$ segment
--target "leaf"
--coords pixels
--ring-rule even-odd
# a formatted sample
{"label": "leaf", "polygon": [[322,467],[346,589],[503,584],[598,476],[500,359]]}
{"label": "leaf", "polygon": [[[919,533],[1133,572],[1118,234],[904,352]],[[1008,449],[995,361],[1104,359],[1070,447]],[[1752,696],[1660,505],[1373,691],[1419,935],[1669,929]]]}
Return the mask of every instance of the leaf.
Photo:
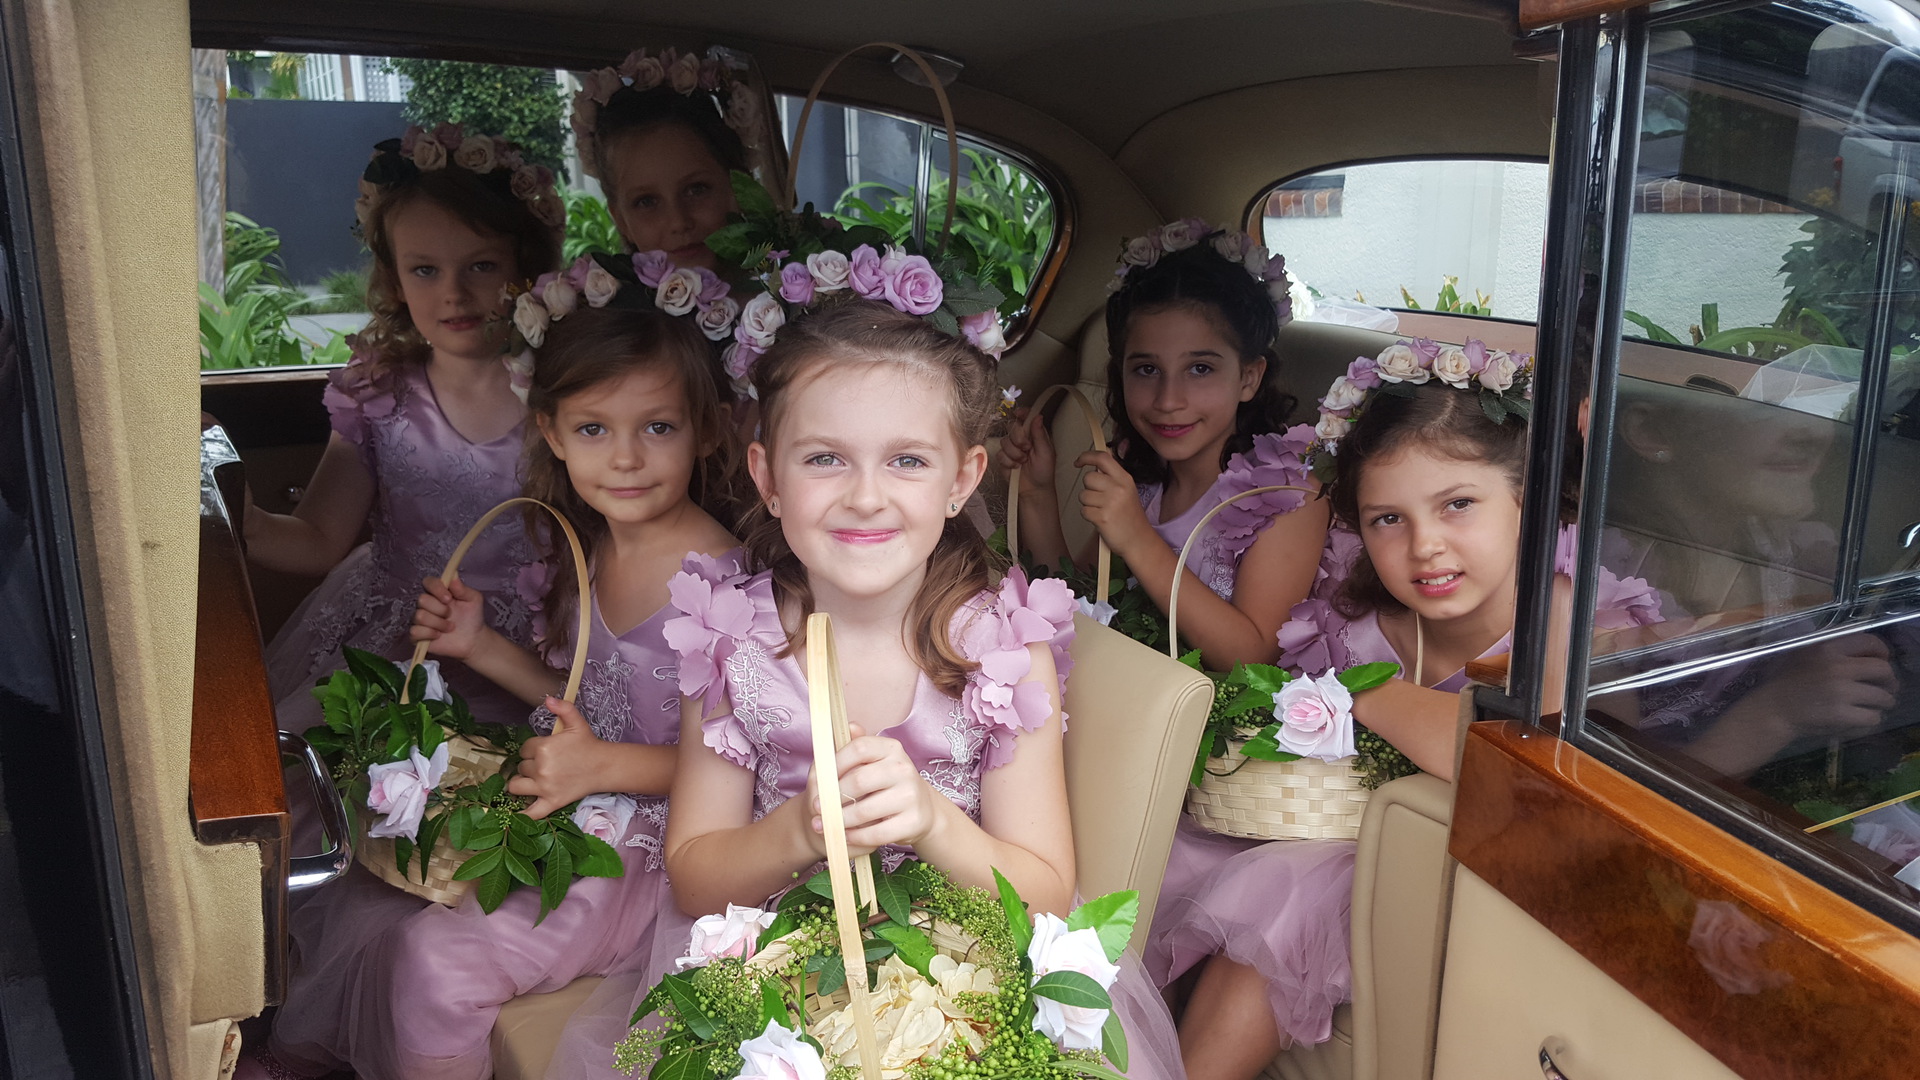
{"label": "leaf", "polygon": [[1237,676],[1243,674],[1243,681],[1249,689],[1258,690],[1268,695],[1271,702],[1271,695],[1278,692],[1292,680],[1290,674],[1279,667],[1263,664],[1245,664],[1235,671]]}
{"label": "leaf", "polygon": [[820,996],[830,995],[845,985],[847,976],[843,958],[836,954],[824,957],[820,969],[817,991]]}
{"label": "leaf", "polygon": [[798,928],[798,922],[793,916],[785,912],[778,912],[774,919],[758,938],[755,946],[756,950],[763,949],[771,942]]}
{"label": "leaf", "polygon": [[501,865],[506,853],[506,848],[496,847],[469,858],[456,869],[453,875],[453,880],[460,881],[476,879],[488,873]]}
{"label": "leaf", "polygon": [[497,866],[479,880],[476,887],[476,897],[483,911],[489,914],[498,908],[512,887],[512,874],[503,866]]}
{"label": "leaf", "polygon": [[710,1058],[712,1050],[706,1046],[663,1053],[648,1075],[649,1080],[707,1080],[710,1075]]}
{"label": "leaf", "polygon": [[833,896],[830,876],[828,871],[822,870],[808,879],[804,886],[806,890],[829,901],[833,901]]}
{"label": "leaf", "polygon": [[748,255],[756,246],[753,236],[755,227],[749,222],[737,222],[725,226],[708,236],[706,242],[720,260],[731,265],[744,265]]}
{"label": "leaf", "polygon": [[764,185],[747,172],[735,170],[730,173],[730,180],[736,204],[743,215],[749,218],[774,216],[778,210],[770,194]]}
{"label": "leaf", "polygon": [[[404,836],[395,838],[394,852],[397,868],[403,878],[407,878],[410,864],[415,847],[414,841]],[[423,865],[423,880],[425,873]]]}
{"label": "leaf", "polygon": [[506,833],[498,824],[483,816],[481,825],[469,834],[468,843],[464,849],[477,851],[502,848]]}
{"label": "leaf", "polygon": [[664,988],[680,1019],[694,1036],[704,1041],[714,1039],[716,1030],[715,1022],[702,1010],[693,987],[691,975],[670,974],[663,977],[660,986]]}
{"label": "leaf", "polygon": [[1062,970],[1047,973],[1033,983],[1032,992],[1035,996],[1047,998],[1072,1007],[1098,1009],[1111,1009],[1112,1003],[1109,993],[1088,975],[1075,971]]}
{"label": "leaf", "polygon": [[1128,1068],[1128,1045],[1124,1029],[1117,1011],[1110,1011],[1102,1030],[1102,1052],[1115,1068],[1123,1072]]}
{"label": "leaf", "polygon": [[871,856],[874,870],[874,888],[880,908],[895,924],[908,925],[910,910],[910,900],[906,888],[890,874],[880,869],[878,853]]}
{"label": "leaf", "polygon": [[579,839],[584,841],[584,858],[582,848],[571,845],[575,872],[578,876],[615,878],[624,877],[624,866],[617,851],[613,847],[597,837],[581,834]]}
{"label": "leaf", "polygon": [[926,316],[926,320],[937,329],[951,336],[959,336],[960,332],[959,322],[952,311],[945,307],[940,307]]}
{"label": "leaf", "polygon": [[497,799],[504,793],[506,778],[500,775],[496,775],[484,781],[478,788],[476,792],[476,799],[482,803],[490,803]]}
{"label": "leaf", "polygon": [[1385,684],[1399,673],[1401,665],[1391,662],[1376,662],[1355,666],[1339,673],[1337,678],[1341,685],[1353,693],[1359,693]]}
{"label": "leaf", "polygon": [[1082,1058],[1062,1057],[1058,1064],[1060,1068],[1094,1080],[1128,1080],[1125,1076],[1101,1065]]}
{"label": "leaf", "polygon": [[1203,670],[1201,659],[1202,652],[1198,649],[1193,649],[1179,657],[1179,662],[1188,666],[1198,671]]}
{"label": "leaf", "polygon": [[1257,735],[1238,746],[1242,756],[1250,759],[1274,762],[1287,762],[1301,760],[1301,755],[1282,750],[1277,743],[1277,733],[1278,725],[1274,724],[1262,729]]}
{"label": "leaf", "polygon": [[536,925],[544,919],[545,915],[563,902],[570,888],[573,878],[572,859],[564,845],[555,844],[547,855],[541,870],[541,910]]}
{"label": "leaf", "polygon": [[888,921],[877,925],[872,929],[875,936],[894,946],[895,952],[903,961],[923,976],[931,979],[929,964],[937,951],[925,932],[918,928],[903,923]]}
{"label": "leaf", "polygon": [[1118,962],[1130,938],[1139,915],[1139,895],[1137,891],[1127,890],[1107,894],[1082,904],[1071,912],[1067,920],[1068,930],[1095,929],[1110,962]]}
{"label": "leaf", "polygon": [[1003,910],[1007,916],[1014,950],[1021,957],[1025,956],[1031,943],[1033,930],[1026,906],[1013,886],[996,868],[993,872]]}
{"label": "leaf", "polygon": [[397,698],[400,692],[400,669],[392,662],[373,653],[347,646],[342,652],[349,670],[367,683],[381,687],[390,696]]}
{"label": "leaf", "polygon": [[792,1031],[793,1025],[785,999],[774,980],[767,978],[760,981],[761,999],[761,1009],[758,1026],[763,1032],[770,1021]]}
{"label": "leaf", "polygon": [[1489,392],[1483,392],[1478,395],[1483,413],[1493,423],[1497,425],[1505,423],[1510,411],[1501,395]]}
{"label": "leaf", "polygon": [[1190,784],[1197,787],[1203,783],[1206,763],[1212,755],[1216,740],[1216,732],[1209,729],[1204,731],[1190,776]]}

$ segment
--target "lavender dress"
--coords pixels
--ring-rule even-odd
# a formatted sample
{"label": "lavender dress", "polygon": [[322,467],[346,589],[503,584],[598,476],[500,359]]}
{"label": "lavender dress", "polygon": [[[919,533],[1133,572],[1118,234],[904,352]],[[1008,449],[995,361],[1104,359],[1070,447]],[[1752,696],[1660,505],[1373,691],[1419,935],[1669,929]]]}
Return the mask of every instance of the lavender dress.
{"label": "lavender dress", "polygon": [[[298,732],[320,722],[320,709],[310,692],[316,681],[343,665],[342,646],[351,646],[402,660],[410,650],[406,634],[424,578],[440,574],[455,546],[475,520],[500,501],[521,493],[517,472],[524,439],[524,424],[487,443],[473,444],[456,431],[439,407],[422,365],[400,366],[375,385],[368,356],[362,355],[331,376],[324,397],[333,429],[358,449],[361,462],[376,482],[371,541],[352,550],[302,603],[269,646],[266,657],[280,728]],[[460,569],[460,578],[488,596],[487,623],[518,644],[530,643],[530,614],[514,588],[517,573],[535,559],[517,514],[498,518],[469,551]],[[523,719],[526,707],[458,662],[442,662],[443,673],[480,719],[505,722]]]}
{"label": "lavender dress", "polygon": [[[674,580],[675,603],[686,616],[668,625],[668,638],[679,654],[681,691],[705,705],[704,748],[754,772],[753,814],[756,820],[804,790],[812,764],[808,693],[803,663],[796,656],[778,657],[787,644],[769,575],[720,575],[697,569]],[[1022,682],[1029,643],[1048,642],[1063,682],[1071,663],[1073,598],[1060,581],[1029,582],[1017,569],[995,591],[983,592],[955,617],[951,637],[965,657],[981,662],[959,698],[947,696],[922,676],[909,714],[882,734],[900,740],[928,783],[978,821],[982,775],[1014,758],[1020,734],[1042,726],[1053,706],[1040,685]],[[1175,1033],[1164,1005],[1134,960],[1122,959],[1123,971],[1111,991],[1130,1039],[1131,1076],[1143,1080],[1179,1080],[1182,1076]],[[612,1077],[610,1048],[652,980],[608,980],[587,1009],[618,1020],[601,1048],[603,1077]],[[910,853],[900,848],[882,853],[894,865]]]}
{"label": "lavender dress", "polygon": [[[1218,954],[1257,970],[1267,981],[1269,1003],[1278,1029],[1296,1042],[1314,1043],[1330,1037],[1332,1010],[1349,994],[1348,925],[1354,846],[1349,840],[1266,842],[1221,836],[1202,829],[1183,816],[1175,837],[1144,960],[1156,984],[1165,987],[1210,955]],[[1302,455],[1313,439],[1312,428],[1300,424],[1284,433],[1258,436],[1252,449],[1231,459],[1212,488],[1185,513],[1153,527],[1177,552],[1204,514],[1237,492],[1278,484],[1311,486]],[[1195,545],[1186,565],[1221,598],[1231,601],[1240,559],[1271,521],[1304,505],[1304,494],[1280,492],[1247,498],[1222,511]],[[1161,488],[1148,484],[1140,490],[1151,523],[1159,518]]]}
{"label": "lavender dress", "polygon": [[[600,834],[617,848],[626,871],[622,878],[583,878],[574,883],[565,901],[537,926],[538,892],[517,889],[489,916],[471,895],[454,909],[415,898],[379,881],[356,866],[347,878],[321,889],[294,913],[292,930],[298,967],[269,1045],[275,1058],[312,1076],[349,1068],[363,1080],[484,1080],[493,1073],[488,1040],[501,1005],[515,996],[559,990],[578,977],[632,972],[651,981],[657,940],[685,946],[691,926],[672,901],[661,857],[668,802],[663,796],[633,796],[634,811],[623,827]],[[677,613],[667,606],[622,635],[607,629],[596,598],[578,706],[603,740],[667,746],[678,742],[680,701],[674,655],[664,642],[663,627]],[[738,568],[737,552],[717,561],[689,555],[688,566]],[[551,715],[539,709],[534,723],[551,725]]]}

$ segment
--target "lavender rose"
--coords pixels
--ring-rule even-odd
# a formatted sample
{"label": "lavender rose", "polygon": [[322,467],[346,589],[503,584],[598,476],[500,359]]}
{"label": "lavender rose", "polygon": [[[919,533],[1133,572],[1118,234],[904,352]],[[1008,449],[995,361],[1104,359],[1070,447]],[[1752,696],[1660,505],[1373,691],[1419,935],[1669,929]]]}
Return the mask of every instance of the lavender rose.
{"label": "lavender rose", "polygon": [[997,360],[1004,352],[1008,346],[997,311],[990,309],[961,319],[960,324],[963,337],[976,348]]}
{"label": "lavender rose", "polygon": [[849,285],[859,296],[869,299],[877,299],[883,297],[886,286],[886,277],[882,270],[880,253],[871,246],[863,244],[855,248],[849,263]]}
{"label": "lavender rose", "polygon": [[650,288],[658,287],[661,281],[674,267],[670,258],[665,251],[653,250],[632,255],[632,262],[637,276],[641,283]]}
{"label": "lavender rose", "polygon": [[898,310],[919,316],[927,315],[940,307],[944,293],[944,284],[925,257],[917,255],[903,256],[898,259],[894,272],[886,278],[884,285],[884,298]]}
{"label": "lavender rose", "polygon": [[783,266],[780,273],[780,296],[788,302],[804,306],[812,303],[814,296],[814,281],[805,263],[791,262]]}

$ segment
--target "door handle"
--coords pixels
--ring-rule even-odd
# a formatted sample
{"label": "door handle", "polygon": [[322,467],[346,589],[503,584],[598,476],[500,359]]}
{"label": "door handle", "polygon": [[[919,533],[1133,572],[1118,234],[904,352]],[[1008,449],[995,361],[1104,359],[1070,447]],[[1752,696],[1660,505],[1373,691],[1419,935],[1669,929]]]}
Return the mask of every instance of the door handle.
{"label": "door handle", "polygon": [[1565,1074],[1560,1071],[1555,1062],[1549,1047],[1550,1043],[1557,1043],[1557,1040],[1544,1041],[1539,1049],[1538,1060],[1543,1076],[1543,1080],[1567,1080]]}
{"label": "door handle", "polygon": [[302,736],[286,731],[278,731],[279,747],[283,757],[292,757],[303,765],[320,813],[323,828],[333,840],[332,848],[319,854],[295,856],[289,859],[288,892],[295,893],[318,887],[339,878],[350,868],[353,859],[350,825],[342,802],[331,781],[327,768],[317,753]]}

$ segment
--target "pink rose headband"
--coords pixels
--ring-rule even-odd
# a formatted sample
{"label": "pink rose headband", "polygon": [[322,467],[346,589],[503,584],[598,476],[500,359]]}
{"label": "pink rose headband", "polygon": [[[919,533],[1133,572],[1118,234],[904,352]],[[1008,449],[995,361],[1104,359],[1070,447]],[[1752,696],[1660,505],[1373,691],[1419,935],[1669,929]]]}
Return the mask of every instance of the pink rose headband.
{"label": "pink rose headband", "polygon": [[672,47],[650,56],[645,49],[635,49],[618,65],[581,74],[582,88],[574,97],[569,122],[575,134],[584,171],[598,178],[595,132],[599,111],[621,92],[645,93],[657,90],[686,96],[707,95],[728,127],[736,133],[748,149],[755,149],[760,123],[759,102],[753,93],[737,93],[736,67],[745,67],[745,61],[732,51],[715,46],[703,58],[692,53],[682,54]]}
{"label": "pink rose headband", "polygon": [[1242,266],[1250,276],[1264,284],[1275,307],[1278,325],[1285,326],[1292,320],[1291,284],[1285,270],[1285,260],[1242,231],[1214,228],[1201,218],[1191,217],[1166,224],[1142,236],[1125,241],[1119,265],[1106,289],[1111,295],[1125,288],[1132,273],[1153,266],[1163,257],[1204,243],[1222,259]]}
{"label": "pink rose headband", "polygon": [[468,132],[461,124],[443,123],[429,131],[418,125],[409,126],[401,138],[385,140],[377,144],[359,183],[359,194],[355,207],[358,226],[362,233],[371,219],[376,199],[387,190],[420,174],[455,166],[482,176],[505,173],[510,194],[525,203],[538,220],[555,229],[565,226],[566,206],[556,190],[554,174],[547,166],[526,163],[519,149],[500,137]]}
{"label": "pink rose headband", "polygon": [[1358,357],[1320,400],[1316,439],[1306,454],[1313,474],[1323,482],[1330,480],[1338,443],[1357,422],[1376,392],[1411,395],[1413,387],[1435,380],[1454,389],[1478,393],[1483,413],[1497,425],[1514,416],[1524,423],[1529,418],[1533,357],[1489,348],[1484,343],[1470,338],[1463,346],[1443,345],[1424,338],[1393,343],[1374,358]]}

